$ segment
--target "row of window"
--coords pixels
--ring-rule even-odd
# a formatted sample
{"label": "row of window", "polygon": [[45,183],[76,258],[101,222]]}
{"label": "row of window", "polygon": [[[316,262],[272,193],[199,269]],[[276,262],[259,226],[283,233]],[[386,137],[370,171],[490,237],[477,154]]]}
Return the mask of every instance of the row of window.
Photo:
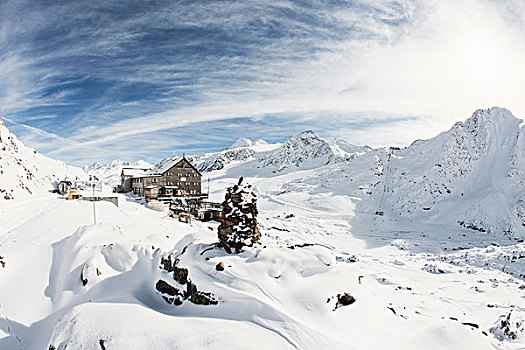
{"label": "row of window", "polygon": [[[192,182],[194,183],[188,182],[177,182],[176,184],[177,186],[188,185],[198,186],[200,184],[197,182]],[[167,181],[166,184],[168,186],[170,186],[174,184],[172,181]]]}
{"label": "row of window", "polygon": [[[191,177],[198,177],[197,173],[189,173],[185,174],[181,173],[178,173],[177,176],[180,177],[186,176]],[[173,176],[173,173],[171,172],[167,172],[167,176]]]}
{"label": "row of window", "polygon": [[[142,178],[134,178],[133,181],[133,183],[142,183]],[[152,183],[158,183],[158,178],[152,178]],[[181,179],[183,182],[177,182],[177,185],[181,185],[186,179],[187,178],[183,178]],[[171,181],[167,181],[167,185],[171,185],[174,183]],[[193,182],[193,186],[194,185],[198,185],[198,182]],[[192,183],[190,182],[186,182],[187,185],[191,185]]]}
{"label": "row of window", "polygon": [[[140,195],[141,193],[142,195],[142,190],[141,188],[137,188],[136,190],[136,194]],[[197,190],[193,189],[189,191],[191,195],[192,194],[197,194]]]}

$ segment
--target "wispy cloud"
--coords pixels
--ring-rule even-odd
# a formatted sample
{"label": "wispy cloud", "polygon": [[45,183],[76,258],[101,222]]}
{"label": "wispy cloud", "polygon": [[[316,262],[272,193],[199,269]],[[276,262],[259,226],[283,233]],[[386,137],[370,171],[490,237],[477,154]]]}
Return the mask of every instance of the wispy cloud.
{"label": "wispy cloud", "polygon": [[[53,3],[36,0],[4,0],[0,5],[0,65],[0,113],[13,121],[33,128],[17,126],[21,138],[50,155],[80,164],[96,156],[108,160],[114,157],[149,159],[185,149],[203,151],[221,147],[237,136],[266,135],[276,140],[297,131],[297,127],[314,128],[322,135],[350,137],[353,142],[375,144],[408,144],[415,138],[433,136],[457,120],[466,118],[474,109],[494,105],[506,106],[519,116],[525,114],[525,104],[521,95],[525,78],[525,40],[521,34],[525,26],[525,6],[518,0],[496,2],[487,0],[431,1],[416,0],[290,1],[141,1],[111,2],[98,0]],[[245,135],[228,132],[227,125],[234,126],[237,121]],[[204,129],[225,134],[218,138]]]}

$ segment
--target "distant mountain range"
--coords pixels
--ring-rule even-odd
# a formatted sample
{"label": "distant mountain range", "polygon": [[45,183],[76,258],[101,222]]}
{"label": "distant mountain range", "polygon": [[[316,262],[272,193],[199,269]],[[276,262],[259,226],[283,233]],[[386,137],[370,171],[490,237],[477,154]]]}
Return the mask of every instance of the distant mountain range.
{"label": "distant mountain range", "polygon": [[[493,108],[485,110],[478,110],[464,122],[458,122],[449,130],[429,140],[419,140],[405,148],[374,148],[353,145],[343,140],[326,141],[310,130],[290,137],[281,144],[269,144],[262,140],[239,139],[232,146],[217,152],[187,157],[203,173],[221,171],[256,177],[277,176],[297,171],[316,169],[315,174],[309,174],[300,181],[282,184],[290,192],[308,184],[311,188],[331,189],[334,193],[358,197],[383,216],[383,220],[405,217],[429,224],[451,223],[483,232],[490,231],[525,237],[525,130],[520,126],[521,120],[514,117],[510,111],[502,108]],[[0,167],[2,197],[14,198],[21,194],[30,194],[39,189],[50,187],[51,182],[66,178],[79,177],[92,173],[110,187],[120,183],[120,173],[123,166],[148,168],[153,166],[143,160],[130,164],[117,159],[109,164],[94,163],[81,169],[69,166],[41,155],[23,145],[1,124],[2,156]]]}

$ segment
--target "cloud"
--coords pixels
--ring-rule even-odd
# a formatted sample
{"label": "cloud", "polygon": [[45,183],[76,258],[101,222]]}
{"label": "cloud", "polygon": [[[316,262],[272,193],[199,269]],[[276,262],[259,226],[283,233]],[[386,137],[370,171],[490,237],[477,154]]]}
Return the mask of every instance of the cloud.
{"label": "cloud", "polygon": [[[434,136],[457,120],[465,119],[477,108],[498,105],[511,109],[518,116],[525,115],[525,104],[521,95],[525,74],[525,42],[521,35],[525,26],[525,6],[519,1],[458,0],[452,1],[395,0],[318,2],[311,0],[263,2],[252,0],[240,1],[116,2],[96,1],[59,2],[6,0],[0,4],[0,12],[6,14],[0,21],[0,113],[14,121],[37,129],[19,127],[20,137],[51,155],[78,163],[92,157],[91,152],[109,161],[114,155],[135,158],[136,145],[141,144],[140,156],[158,157],[185,147],[200,151],[216,149],[233,140],[234,135],[216,138],[200,129],[207,128],[230,135],[225,126],[244,125],[245,136],[270,134],[283,138],[301,125],[313,127],[322,135],[351,137],[356,142],[374,144],[408,144],[415,138]],[[264,120],[279,124],[278,131]],[[55,139],[35,130],[55,134]],[[326,124],[326,120],[333,121],[339,128]],[[176,137],[184,129],[185,138]]]}

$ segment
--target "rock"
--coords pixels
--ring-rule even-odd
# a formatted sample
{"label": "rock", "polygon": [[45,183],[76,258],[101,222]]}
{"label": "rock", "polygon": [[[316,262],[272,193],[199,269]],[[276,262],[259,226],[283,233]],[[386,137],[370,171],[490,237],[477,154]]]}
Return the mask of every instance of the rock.
{"label": "rock", "polygon": [[337,301],[335,307],[333,310],[334,311],[343,306],[347,306],[352,304],[356,302],[356,299],[349,293],[345,293],[341,294],[337,294],[337,296],[328,298],[327,302],[328,304],[331,300],[336,299]]}
{"label": "rock", "polygon": [[219,271],[224,271],[224,264],[223,262],[219,262],[216,266],[216,270]]}
{"label": "rock", "polygon": [[187,282],[187,290],[185,295],[185,299],[187,299],[193,303],[199,305],[214,305],[218,304],[218,301],[214,299],[213,295],[210,293],[202,292],[198,290],[196,285],[191,282]]}
{"label": "rock", "polygon": [[88,282],[87,275],[87,270],[88,266],[89,265],[85,264],[84,265],[81,272],[81,281],[84,287],[85,286],[86,286]]}
{"label": "rock", "polygon": [[337,297],[337,306],[345,306],[353,304],[356,300],[352,295],[348,293],[343,293],[345,294],[338,294]]}
{"label": "rock", "polygon": [[259,243],[260,236],[260,232],[257,226],[257,199],[255,194],[251,185],[245,183],[241,176],[237,185],[228,188],[222,207],[223,218],[218,229],[219,246],[223,247],[228,253],[237,252],[241,252],[244,247],[249,247]]}
{"label": "rock", "polygon": [[184,294],[178,289],[172,286],[164,280],[158,280],[155,287],[157,291],[161,292],[163,298],[166,302],[170,304],[181,305],[183,301]]}
{"label": "rock", "polygon": [[156,284],[156,290],[163,294],[167,294],[171,296],[180,295],[182,295],[178,289],[172,286],[165,281],[163,280],[158,280]]}
{"label": "rock", "polygon": [[219,303],[214,297],[212,293],[203,292],[198,290],[197,286],[189,280],[189,273],[187,268],[177,266],[179,259],[172,260],[169,254],[167,258],[161,257],[161,264],[160,268],[168,272],[173,272],[173,280],[182,286],[186,286],[186,291],[183,292],[169,283],[163,280],[158,280],[155,287],[158,292],[160,292],[163,298],[167,303],[181,306],[186,299],[194,304],[205,305],[215,305]]}
{"label": "rock", "polygon": [[495,325],[488,330],[500,341],[509,340],[515,340],[518,336],[519,333],[525,332],[525,324],[524,320],[519,318],[513,314],[512,310],[507,314],[501,315]]}

